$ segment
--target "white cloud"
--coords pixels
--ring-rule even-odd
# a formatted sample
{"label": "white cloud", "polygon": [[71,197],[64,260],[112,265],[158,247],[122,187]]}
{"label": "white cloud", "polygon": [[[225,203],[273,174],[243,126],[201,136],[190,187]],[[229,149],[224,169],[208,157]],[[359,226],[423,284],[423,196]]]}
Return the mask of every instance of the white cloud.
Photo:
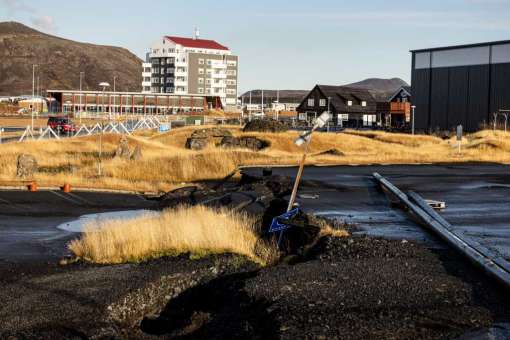
{"label": "white cloud", "polygon": [[46,15],[41,15],[37,16],[31,17],[31,21],[34,26],[39,29],[43,31],[53,33],[55,30],[55,25],[54,18],[50,16]]}
{"label": "white cloud", "polygon": [[32,25],[36,28],[46,32],[53,33],[56,27],[54,18],[52,16],[42,13],[34,7],[29,5],[23,0],[0,0],[0,3],[5,5],[6,9],[10,12],[10,15],[13,15],[17,13],[30,15],[30,21]]}

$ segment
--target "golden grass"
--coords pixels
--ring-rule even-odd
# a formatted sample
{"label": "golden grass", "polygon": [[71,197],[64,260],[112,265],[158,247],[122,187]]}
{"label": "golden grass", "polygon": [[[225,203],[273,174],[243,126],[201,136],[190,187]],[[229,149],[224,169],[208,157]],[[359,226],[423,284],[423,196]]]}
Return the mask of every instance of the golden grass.
{"label": "golden grass", "polygon": [[[226,126],[236,136],[253,136],[269,141],[270,147],[258,152],[242,149],[224,149],[211,145],[200,151],[192,151],[184,148],[186,139],[196,127],[192,126],[173,130],[163,134],[152,132],[140,132],[128,137],[130,147],[140,146],[143,156],[141,160],[135,161],[112,158],[119,141],[120,135],[103,135],[103,176],[97,177],[98,151],[98,136],[91,136],[60,140],[30,141],[0,145],[0,184],[16,182],[16,158],[21,153],[33,154],[44,171],[38,172],[33,179],[41,186],[60,186],[67,182],[73,187],[88,187],[142,191],[167,191],[186,182],[224,178],[240,166],[296,165],[301,157],[302,149],[292,143],[299,133],[292,131],[281,133],[245,133],[237,126]],[[466,135],[461,155],[457,153],[455,138],[444,140],[433,136],[351,131],[347,133],[315,133],[310,147],[310,155],[307,159],[308,164],[350,165],[357,164],[400,164],[479,161],[510,163],[510,133],[486,130]],[[340,150],[344,155],[320,154],[331,149]]]}
{"label": "golden grass", "polygon": [[150,214],[128,220],[116,219],[106,221],[96,225],[92,224],[87,226],[88,230],[78,239],[71,241],[68,247],[77,257],[90,262],[105,264],[136,262],[167,255],[177,255],[185,253],[201,256],[213,253],[234,253],[246,256],[263,266],[271,262],[276,258],[277,251],[275,247],[267,244],[258,237],[254,229],[255,221],[244,213],[235,212],[224,209],[214,209],[203,206],[181,206],[174,209],[167,209],[160,213]]}

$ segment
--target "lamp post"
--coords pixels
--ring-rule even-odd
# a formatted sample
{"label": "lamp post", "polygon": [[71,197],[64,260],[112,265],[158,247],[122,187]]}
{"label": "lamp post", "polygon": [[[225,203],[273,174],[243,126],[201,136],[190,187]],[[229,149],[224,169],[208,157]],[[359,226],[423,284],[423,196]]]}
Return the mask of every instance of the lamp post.
{"label": "lamp post", "polygon": [[412,112],[412,135],[416,134],[415,133],[415,110],[416,106],[414,105],[411,106]]}
{"label": "lamp post", "polygon": [[82,98],[83,94],[82,91],[82,84],[83,78],[85,73],[84,72],[80,72],[79,90],[80,90],[79,111],[80,126],[82,123],[82,111],[83,113],[82,106]]}
{"label": "lamp post", "polygon": [[33,64],[33,69],[32,90],[32,99],[31,122],[31,129],[33,132],[34,128],[34,106],[35,88],[35,68],[39,66],[37,64]]}
{"label": "lamp post", "polygon": [[[98,172],[98,176],[102,176],[102,144],[103,126],[103,122],[101,118],[101,130],[99,136],[99,153]],[[104,103],[105,91],[107,87],[110,87],[109,83],[105,82],[102,82],[98,85],[103,88],[102,89],[102,103],[103,113],[104,111]]]}
{"label": "lamp post", "polygon": [[[113,81],[113,91],[115,94],[116,88],[116,82],[117,76],[114,76]],[[114,116],[116,117],[115,100],[115,95],[113,95],[113,100]],[[111,112],[111,107],[110,110]]]}
{"label": "lamp post", "polygon": [[[312,134],[316,129],[324,127],[330,119],[330,112],[325,111],[315,120],[315,124],[310,131],[307,131],[301,135],[295,141],[295,145],[300,146],[305,145],[305,147],[299,167],[298,171],[293,187],[291,195],[287,209],[287,212],[291,211],[293,207],[296,198],[299,185],[303,172],[308,150],[311,140]],[[280,233],[278,241],[278,245],[280,245],[283,234],[283,229]]]}

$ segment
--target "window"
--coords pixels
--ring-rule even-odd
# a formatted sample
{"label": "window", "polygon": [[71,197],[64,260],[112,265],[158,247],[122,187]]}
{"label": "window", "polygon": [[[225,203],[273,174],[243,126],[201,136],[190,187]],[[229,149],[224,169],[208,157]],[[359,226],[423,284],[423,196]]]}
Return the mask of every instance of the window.
{"label": "window", "polygon": [[235,71],[237,70],[227,70],[226,74],[228,75],[235,76],[237,72]]}
{"label": "window", "polygon": [[237,81],[232,79],[228,79],[227,81],[227,85],[236,85]]}
{"label": "window", "polygon": [[204,78],[198,78],[198,84],[204,84]]}
{"label": "window", "polygon": [[164,84],[164,79],[162,76],[160,79],[160,83],[163,84]]}
{"label": "window", "polygon": [[347,121],[349,120],[349,114],[338,114],[338,120]]}
{"label": "window", "polygon": [[304,112],[299,112],[298,119],[299,120],[303,121],[306,120],[307,116],[308,115]]}
{"label": "window", "polygon": [[204,59],[200,58],[198,61],[199,66],[200,65],[204,65]]}
{"label": "window", "polygon": [[313,98],[309,98],[307,104],[308,102],[308,106],[311,107],[312,107],[316,104],[314,104],[314,100]]}
{"label": "window", "polygon": [[235,61],[227,61],[227,65],[230,66],[236,66],[237,64],[237,62]]}
{"label": "window", "polygon": [[207,65],[209,65],[209,67],[212,63],[212,60],[208,59],[210,60],[207,60]]}
{"label": "window", "polygon": [[206,94],[210,94],[211,93],[211,89],[210,88],[206,88]]}
{"label": "window", "polygon": [[348,100],[347,102],[347,106],[352,106],[353,104],[352,100]]}
{"label": "window", "polygon": [[199,74],[204,74],[204,69],[203,68],[199,68],[198,71]]}
{"label": "window", "polygon": [[367,102],[366,101],[362,101],[361,104],[361,106],[366,107],[367,106]]}
{"label": "window", "polygon": [[173,83],[173,79],[171,78],[166,78],[166,82],[167,84],[172,83]]}
{"label": "window", "polygon": [[175,71],[174,70],[173,68],[167,68],[167,74],[171,74]]}
{"label": "window", "polygon": [[204,92],[204,88],[198,88],[198,92],[199,94],[203,94]]}
{"label": "window", "polygon": [[206,79],[206,84],[210,85],[211,83],[211,79]]}
{"label": "window", "polygon": [[326,106],[326,99],[320,99],[319,105],[322,107]]}
{"label": "window", "polygon": [[366,126],[371,126],[376,123],[376,115],[366,114],[364,114],[363,117],[363,125]]}

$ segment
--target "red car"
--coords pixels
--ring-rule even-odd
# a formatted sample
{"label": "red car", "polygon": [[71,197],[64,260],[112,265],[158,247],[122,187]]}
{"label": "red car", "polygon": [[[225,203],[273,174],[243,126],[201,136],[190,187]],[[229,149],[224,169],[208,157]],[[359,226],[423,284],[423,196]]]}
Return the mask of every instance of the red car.
{"label": "red car", "polygon": [[63,132],[64,133],[71,133],[76,132],[76,128],[74,124],[69,118],[63,117],[49,117],[47,124],[50,127],[54,130],[59,133]]}

